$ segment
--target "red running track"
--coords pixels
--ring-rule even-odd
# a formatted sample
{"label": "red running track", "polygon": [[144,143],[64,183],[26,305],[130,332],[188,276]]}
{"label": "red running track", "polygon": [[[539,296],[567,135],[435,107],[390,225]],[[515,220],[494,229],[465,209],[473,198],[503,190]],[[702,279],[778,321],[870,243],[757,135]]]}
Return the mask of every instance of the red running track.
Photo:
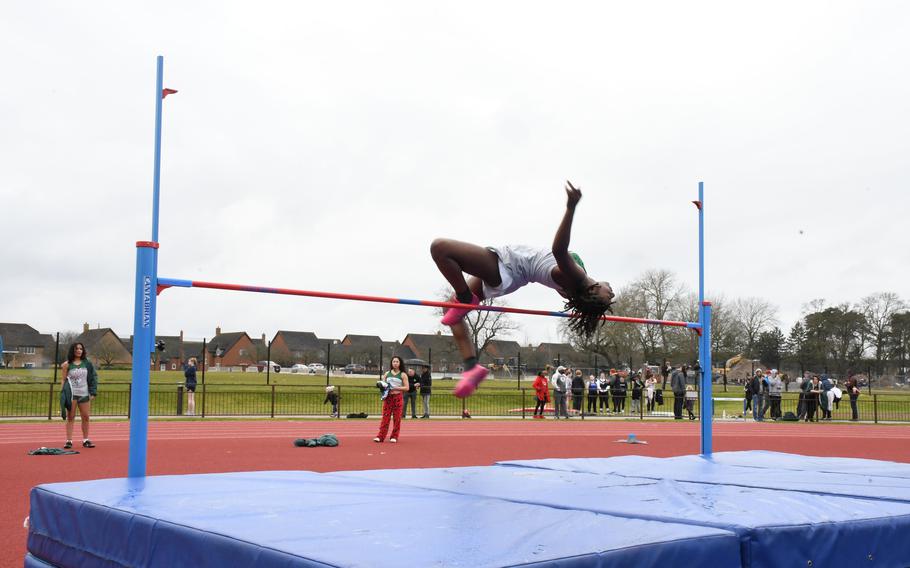
{"label": "red running track", "polygon": [[[551,458],[602,457],[631,454],[664,457],[699,453],[698,423],[660,422],[489,420],[406,420],[398,445],[372,443],[379,421],[240,421],[152,422],[149,426],[148,473],[153,475],[265,470],[305,470],[318,471],[487,465],[501,460]],[[91,436],[97,447],[72,456],[27,456],[26,451],[42,446],[62,447],[63,423],[0,423],[0,507],[0,566],[21,566],[25,551],[26,531],[22,524],[28,512],[28,492],[36,484],[126,476],[129,428],[128,422],[93,422]],[[910,427],[854,424],[789,424],[785,423],[714,423],[714,451],[766,449],[807,455],[854,457],[910,462]],[[318,436],[328,432],[337,434],[341,443],[337,448],[296,448],[291,444],[294,438]],[[632,433],[649,444],[628,445],[614,442]]]}

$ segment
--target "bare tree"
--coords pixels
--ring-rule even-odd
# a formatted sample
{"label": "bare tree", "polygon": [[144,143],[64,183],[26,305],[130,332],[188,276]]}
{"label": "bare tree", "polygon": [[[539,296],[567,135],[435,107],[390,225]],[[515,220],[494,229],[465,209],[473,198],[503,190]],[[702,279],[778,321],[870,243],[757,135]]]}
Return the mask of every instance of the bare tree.
{"label": "bare tree", "polygon": [[94,353],[92,353],[98,362],[99,361],[103,367],[108,367],[112,366],[119,353],[114,344],[115,340],[105,336],[94,346]]}
{"label": "bare tree", "polygon": [[863,298],[860,303],[860,310],[865,316],[871,343],[874,349],[874,355],[876,363],[876,372],[882,373],[882,361],[886,356],[888,341],[891,334],[890,327],[893,315],[907,309],[907,304],[894,292],[879,292]]}
{"label": "bare tree", "polygon": [[[643,358],[641,347],[642,343],[640,332],[635,325],[621,323],[605,322],[589,337],[577,333],[571,329],[566,321],[560,324],[560,335],[578,351],[598,354],[606,359],[606,364],[610,366],[616,366],[621,362],[627,362],[635,358]],[[616,315],[627,316],[632,316],[634,311],[633,306],[639,302],[633,295],[632,290],[628,287],[620,289],[613,306],[613,310]]]}
{"label": "bare tree", "polygon": [[[665,320],[685,309],[685,291],[683,286],[677,282],[673,273],[663,269],[653,269],[645,272],[629,285],[625,293],[628,298],[629,315],[649,319]],[[665,326],[635,326],[641,345],[643,357],[650,362],[667,356],[671,349],[670,334]]]}
{"label": "bare tree", "polygon": [[754,358],[756,344],[762,332],[768,331],[778,324],[777,307],[762,298],[750,297],[735,300],[733,304],[732,309],[736,323],[742,331],[745,347],[748,357]]}

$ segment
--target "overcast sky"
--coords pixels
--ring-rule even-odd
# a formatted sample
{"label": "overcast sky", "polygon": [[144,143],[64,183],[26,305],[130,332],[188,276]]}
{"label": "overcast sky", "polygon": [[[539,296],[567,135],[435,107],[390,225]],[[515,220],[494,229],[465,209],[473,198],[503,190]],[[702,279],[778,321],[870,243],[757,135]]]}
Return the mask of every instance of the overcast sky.
{"label": "overcast sky", "polygon": [[[697,181],[706,182],[707,295],[760,296],[778,306],[785,332],[810,299],[850,303],[876,291],[894,291],[909,300],[910,132],[910,5],[903,2],[513,2],[151,2],[7,2],[0,25],[0,239],[0,321],[28,323],[45,334],[100,324],[127,338],[132,332],[136,241],[150,239],[156,54],[165,57],[165,86],[180,90],[165,101],[162,161],[159,275],[169,277],[434,300],[445,283],[427,252],[433,237],[446,236],[483,244],[549,244],[565,207],[564,179],[580,184],[584,194],[576,216],[571,248],[582,254],[591,275],[620,287],[649,268],[668,269],[693,290],[697,287]],[[314,331],[319,337],[340,338],[347,333],[376,334],[387,340],[439,329],[432,309],[174,288],[159,296],[158,334],[211,338],[215,327],[271,336],[279,329]],[[556,319],[519,315],[519,342],[559,341]],[[511,306],[558,310],[561,299],[549,289],[530,285],[507,298]]]}

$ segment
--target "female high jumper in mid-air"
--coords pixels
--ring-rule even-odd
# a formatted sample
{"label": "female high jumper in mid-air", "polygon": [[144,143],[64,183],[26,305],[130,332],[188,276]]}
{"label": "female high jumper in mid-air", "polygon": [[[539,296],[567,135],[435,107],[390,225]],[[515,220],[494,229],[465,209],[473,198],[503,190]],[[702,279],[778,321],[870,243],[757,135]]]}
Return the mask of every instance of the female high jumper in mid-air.
{"label": "female high jumper in mid-air", "polygon": [[[431,246],[432,257],[443,275],[454,289],[454,302],[477,305],[482,301],[507,295],[532,282],[540,283],[557,291],[565,300],[565,309],[571,311],[574,317],[568,323],[574,331],[590,336],[597,329],[603,315],[610,310],[614,294],[609,283],[596,281],[588,275],[579,256],[568,250],[575,209],[583,194],[568,181],[566,185],[567,201],[566,210],[554,238],[551,250],[521,245],[509,245],[497,247],[485,247],[449,239],[435,239]],[[470,309],[452,308],[445,312],[440,323],[450,326],[455,340],[464,359],[464,373],[453,391],[456,397],[468,397],[486,377],[490,371],[477,363],[477,357],[464,320]],[[471,276],[466,281],[464,272]]]}

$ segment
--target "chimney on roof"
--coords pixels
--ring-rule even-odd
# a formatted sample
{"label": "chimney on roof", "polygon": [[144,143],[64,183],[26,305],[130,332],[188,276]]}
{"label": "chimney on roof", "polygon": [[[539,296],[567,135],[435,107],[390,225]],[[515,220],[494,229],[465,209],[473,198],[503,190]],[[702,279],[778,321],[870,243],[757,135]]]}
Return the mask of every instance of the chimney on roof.
{"label": "chimney on roof", "polygon": [[437,331],[436,334],[437,336],[441,336],[441,331]]}
{"label": "chimney on roof", "polygon": [[180,330],[180,334],[179,336],[182,343],[183,339],[184,334],[183,330]]}
{"label": "chimney on roof", "polygon": [[221,330],[220,326],[217,326],[215,329],[215,334],[216,336],[221,335]]}
{"label": "chimney on roof", "polygon": [[88,332],[90,328],[90,327],[88,322],[85,322],[83,328],[83,333]]}
{"label": "chimney on roof", "polygon": [[266,343],[266,334],[264,333],[262,333],[262,339],[263,343]]}

